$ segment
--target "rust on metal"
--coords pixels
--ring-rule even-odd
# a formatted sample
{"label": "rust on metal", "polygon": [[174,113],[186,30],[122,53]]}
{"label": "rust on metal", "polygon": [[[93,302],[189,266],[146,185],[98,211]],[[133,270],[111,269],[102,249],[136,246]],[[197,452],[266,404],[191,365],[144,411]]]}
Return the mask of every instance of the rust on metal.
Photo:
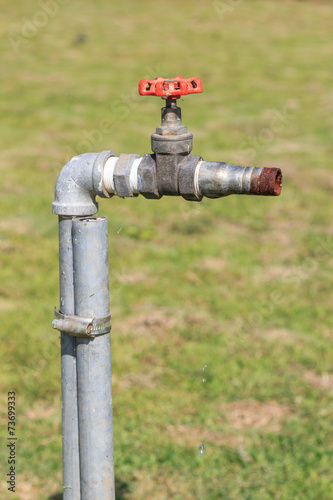
{"label": "rust on metal", "polygon": [[282,173],[280,169],[276,168],[263,168],[259,174],[252,177],[251,184],[251,188],[250,193],[255,195],[270,196],[279,196],[281,192],[282,186]]}

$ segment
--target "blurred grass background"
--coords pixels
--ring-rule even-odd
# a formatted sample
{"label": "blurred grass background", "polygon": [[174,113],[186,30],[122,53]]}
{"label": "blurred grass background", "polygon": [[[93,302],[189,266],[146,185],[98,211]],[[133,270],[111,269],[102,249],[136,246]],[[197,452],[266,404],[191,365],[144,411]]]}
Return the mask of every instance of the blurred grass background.
{"label": "blurred grass background", "polygon": [[[121,2],[62,0],[1,2],[0,138],[1,198],[0,240],[1,260],[0,302],[1,326],[1,499],[61,499],[62,481],[59,337],[51,328],[53,306],[59,303],[57,217],[51,214],[54,185],[61,167],[75,154],[112,148],[117,153],[150,153],[150,135],[159,123],[161,100],[137,96],[138,80],[158,76],[200,76],[204,85],[204,94],[182,98],[183,121],[194,135],[194,154],[235,164],[280,167],[285,175],[281,198],[233,197],[196,204],[166,197],[156,203],[143,198],[100,200],[100,214],[109,217],[109,235],[115,456],[117,500],[333,499],[332,267],[333,263],[332,205],[333,179],[332,3],[328,1],[261,0],[205,2],[192,0],[162,2],[125,0]],[[6,406],[8,390],[17,392],[17,493],[7,492]],[[207,446],[204,457],[198,454],[200,444]]]}

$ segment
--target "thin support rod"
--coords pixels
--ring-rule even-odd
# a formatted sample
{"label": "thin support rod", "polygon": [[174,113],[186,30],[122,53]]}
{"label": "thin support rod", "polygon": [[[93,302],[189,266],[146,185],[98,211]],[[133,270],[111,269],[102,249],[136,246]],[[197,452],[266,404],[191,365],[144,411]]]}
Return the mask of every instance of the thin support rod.
{"label": "thin support rod", "polygon": [[[77,369],[80,471],[81,500],[115,500],[114,474],[112,407],[110,332],[91,339],[77,338]],[[73,218],[73,255],[75,302],[75,314],[84,317],[103,317],[110,313],[109,295],[108,245],[107,219],[103,217],[89,218]]]}
{"label": "thin support rod", "polygon": [[[77,387],[76,364],[76,338],[61,331],[61,375],[62,397],[62,437],[63,459],[63,500],[80,500],[80,482],[79,459],[78,430]],[[73,258],[72,239],[72,218],[68,218],[59,216],[59,262],[60,284],[60,308],[63,313],[70,314],[74,314]]]}

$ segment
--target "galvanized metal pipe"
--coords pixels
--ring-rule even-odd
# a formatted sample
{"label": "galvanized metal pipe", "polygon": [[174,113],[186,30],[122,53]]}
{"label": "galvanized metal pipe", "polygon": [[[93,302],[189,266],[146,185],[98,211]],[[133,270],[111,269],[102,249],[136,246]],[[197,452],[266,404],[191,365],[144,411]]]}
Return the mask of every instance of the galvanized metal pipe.
{"label": "galvanized metal pipe", "polygon": [[240,194],[272,196],[276,196],[280,195],[282,184],[282,174],[280,169],[276,168],[243,167],[237,166],[233,166],[223,162],[200,161],[197,167],[195,184],[197,190],[200,195],[210,198],[217,198],[233,194]]}
{"label": "galvanized metal pipe", "polygon": [[[79,459],[78,430],[77,387],[76,366],[76,338],[61,331],[61,364],[62,406],[62,431],[63,465],[63,500],[80,500],[80,482]],[[59,263],[60,285],[60,308],[63,313],[70,314],[74,314],[75,310],[74,301],[73,268],[72,225],[72,218],[59,216]]]}
{"label": "galvanized metal pipe", "polygon": [[[110,332],[91,339],[77,338],[77,345],[76,349],[77,361],[78,409],[81,500],[115,500],[112,410],[111,366]],[[75,314],[80,316],[97,318],[106,316],[110,313],[109,297],[108,242],[107,221],[105,217],[89,218],[73,218],[73,255],[75,302]]]}

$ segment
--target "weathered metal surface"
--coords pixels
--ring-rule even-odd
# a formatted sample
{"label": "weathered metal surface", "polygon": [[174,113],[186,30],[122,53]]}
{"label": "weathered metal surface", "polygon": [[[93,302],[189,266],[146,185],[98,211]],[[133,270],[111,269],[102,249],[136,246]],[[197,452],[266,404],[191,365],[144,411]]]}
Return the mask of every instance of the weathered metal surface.
{"label": "weathered metal surface", "polygon": [[[92,339],[76,338],[78,407],[81,500],[115,500],[114,481],[112,406],[110,332]],[[103,217],[95,218],[74,218],[73,223],[73,257],[75,300],[75,314],[87,318],[102,318],[110,314],[109,294],[108,243],[107,220]]]}
{"label": "weathered metal surface", "polygon": [[180,163],[179,166],[178,182],[179,194],[185,199],[189,201],[201,201],[203,197],[198,191],[196,184],[196,170],[198,165],[202,160],[201,156],[193,155],[188,155],[183,158]]}
{"label": "weathered metal surface", "polygon": [[157,185],[158,191],[160,195],[177,196],[179,195],[178,185],[179,169],[179,165],[180,161],[183,157],[177,154],[162,154],[156,153],[156,167]]}
{"label": "weathered metal surface", "polygon": [[73,336],[80,337],[94,338],[96,336],[105,334],[111,331],[111,314],[108,315],[102,318],[86,318],[74,315],[64,314],[60,311],[58,312],[55,307],[54,312],[55,318],[52,323],[53,328]]}
{"label": "weathered metal surface", "polygon": [[180,154],[188,154],[192,151],[193,145],[193,135],[190,133],[179,135],[167,135],[151,134],[151,147],[153,152],[155,153],[171,155]]}
{"label": "weathered metal surface", "polygon": [[114,178],[115,194],[120,197],[130,197],[137,196],[137,194],[134,194],[131,188],[130,178],[131,170],[133,164],[135,160],[140,158],[140,156],[133,154],[121,154],[116,164],[114,171]]}
{"label": "weathered metal surface", "polygon": [[[78,425],[77,383],[76,366],[76,338],[71,336],[62,331],[61,336],[61,378],[62,400],[62,442],[63,464],[63,500],[80,500],[80,482],[79,459]],[[60,306],[63,312],[73,315],[75,311],[74,298],[73,269],[72,228],[72,218],[59,217],[59,263],[60,285]]]}
{"label": "weathered metal surface", "polygon": [[113,151],[104,151],[100,153],[88,153],[73,157],[62,169],[57,179],[55,189],[55,198],[52,204],[52,212],[59,215],[66,216],[83,216],[96,214],[98,210],[98,204],[95,199],[96,195],[108,199],[110,195],[106,190],[103,183],[103,172],[104,164],[110,156],[116,156]]}
{"label": "weathered metal surface", "polygon": [[281,193],[282,175],[280,170],[275,168],[243,167],[237,166],[233,166],[223,162],[213,162],[201,161],[198,176],[198,186],[200,193],[204,196],[211,198],[217,198],[235,194],[260,195],[271,196],[277,196]]}
{"label": "weathered metal surface", "polygon": [[282,186],[282,173],[280,169],[276,168],[262,168],[259,175],[254,175],[251,180],[251,187],[250,194],[269,196],[279,196],[281,192]]}
{"label": "weathered metal surface", "polygon": [[187,127],[182,124],[181,117],[181,108],[176,106],[176,101],[171,101],[166,101],[166,106],[161,109],[161,125],[156,128],[156,134],[161,135],[182,135],[188,133]]}
{"label": "weathered metal surface", "polygon": [[160,199],[162,195],[159,193],[157,185],[156,166],[156,156],[149,154],[145,154],[138,168],[138,187],[139,193],[143,195],[146,199]]}

